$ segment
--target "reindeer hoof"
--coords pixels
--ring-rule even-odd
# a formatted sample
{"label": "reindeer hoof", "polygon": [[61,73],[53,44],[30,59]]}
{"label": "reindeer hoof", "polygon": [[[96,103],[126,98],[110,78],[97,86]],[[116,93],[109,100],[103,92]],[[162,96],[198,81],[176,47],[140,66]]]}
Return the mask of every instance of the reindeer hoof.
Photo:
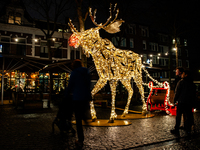
{"label": "reindeer hoof", "polygon": [[125,117],[125,114],[122,114],[121,117]]}
{"label": "reindeer hoof", "polygon": [[145,111],[142,111],[142,115],[145,116],[147,116],[145,115],[149,112]]}
{"label": "reindeer hoof", "polygon": [[108,123],[114,123],[114,119],[113,118],[109,120]]}
{"label": "reindeer hoof", "polygon": [[93,118],[92,117],[92,122],[95,122],[97,119],[97,117]]}

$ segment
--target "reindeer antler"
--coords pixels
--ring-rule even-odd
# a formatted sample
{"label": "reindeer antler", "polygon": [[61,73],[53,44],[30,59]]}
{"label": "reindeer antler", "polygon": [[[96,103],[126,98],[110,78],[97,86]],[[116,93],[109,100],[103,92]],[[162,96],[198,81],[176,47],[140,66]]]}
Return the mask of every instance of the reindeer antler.
{"label": "reindeer antler", "polygon": [[[89,11],[90,17],[92,21],[96,26],[100,26],[103,27],[108,24],[109,20],[110,21],[112,17],[112,10],[111,12],[112,8],[112,4],[110,4],[110,8],[109,9],[110,15],[106,22],[106,24],[105,22],[102,26],[102,23],[98,24],[95,22],[97,9],[95,9],[93,16],[91,11],[92,9],[93,8],[89,8]],[[119,9],[117,9],[117,13],[114,20],[110,23],[110,24],[114,22],[116,19],[118,15],[119,11]],[[116,8],[117,4],[115,4],[114,9],[115,12]]]}
{"label": "reindeer antler", "polygon": [[70,17],[69,19],[69,23],[68,24],[70,27],[73,33],[74,31],[77,32],[78,32],[72,23]]}
{"label": "reindeer antler", "polygon": [[117,4],[115,4],[113,12],[115,12],[115,11],[116,9],[116,13],[114,20],[112,20],[109,24],[110,19],[111,21],[112,15],[112,4],[110,4],[110,9],[109,7],[110,15],[108,19],[107,18],[106,24],[105,22],[102,26],[102,23],[98,24],[95,22],[96,16],[96,10],[97,12],[96,8],[93,15],[92,16],[91,8],[89,8],[89,11],[90,17],[93,23],[97,26],[102,28],[108,32],[111,33],[115,33],[120,31],[119,26],[121,26],[122,22],[123,22],[125,21],[121,20],[116,21],[117,18],[119,13],[119,9],[117,9],[117,11],[116,8]]}
{"label": "reindeer antler", "polygon": [[[119,7],[117,10],[116,9],[117,4],[115,4],[113,12],[115,11],[115,9],[117,12],[114,19],[111,23],[106,26],[108,26],[114,22],[115,22],[116,18],[117,19],[119,12]],[[110,9],[110,18],[112,18],[112,14]],[[104,26],[108,23],[106,23],[102,26]],[[111,10],[111,6],[110,4],[110,8]],[[107,22],[108,22],[108,21],[107,20]]]}
{"label": "reindeer antler", "polygon": [[95,21],[96,17],[96,13],[97,9],[95,9],[93,16],[91,11],[92,9],[93,8],[89,8],[89,15],[93,23],[97,26],[102,26],[102,24],[97,24]]}

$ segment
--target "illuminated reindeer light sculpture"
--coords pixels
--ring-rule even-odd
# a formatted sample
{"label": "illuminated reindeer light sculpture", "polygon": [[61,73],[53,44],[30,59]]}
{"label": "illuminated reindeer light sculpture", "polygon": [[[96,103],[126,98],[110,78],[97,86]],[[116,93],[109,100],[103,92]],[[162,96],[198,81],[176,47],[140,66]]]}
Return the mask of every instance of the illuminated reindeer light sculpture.
{"label": "illuminated reindeer light sculpture", "polygon": [[[115,102],[116,90],[117,82],[120,81],[128,91],[128,98],[126,106],[122,116],[125,116],[128,112],[129,107],[133,93],[133,90],[131,86],[131,78],[133,78],[139,90],[143,104],[143,113],[146,113],[146,105],[144,97],[144,91],[142,83],[142,65],[140,56],[132,51],[128,50],[122,50],[115,47],[112,42],[107,39],[102,39],[99,34],[99,29],[103,29],[110,33],[115,33],[120,31],[119,26],[125,21],[121,20],[116,20],[119,12],[118,8],[114,20],[110,22],[112,14],[110,9],[110,16],[105,24],[96,24],[95,19],[96,9],[92,17],[91,9],[90,7],[89,11],[92,22],[98,27],[92,28],[82,32],[78,32],[71,22],[70,19],[69,24],[73,33],[69,39],[69,45],[76,48],[82,46],[84,53],[88,58],[90,54],[93,58],[95,66],[99,76],[99,79],[91,92],[93,96],[100,90],[104,87],[108,80],[111,88],[112,100],[112,105],[110,118],[109,122],[113,122],[117,115],[115,111]],[[91,112],[92,120],[97,120],[93,102],[91,102]],[[115,7],[116,9],[116,4]]]}

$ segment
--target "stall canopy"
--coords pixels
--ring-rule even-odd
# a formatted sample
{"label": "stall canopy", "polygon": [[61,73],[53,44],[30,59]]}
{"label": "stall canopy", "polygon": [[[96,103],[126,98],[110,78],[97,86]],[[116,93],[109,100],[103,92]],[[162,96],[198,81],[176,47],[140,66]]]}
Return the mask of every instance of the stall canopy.
{"label": "stall canopy", "polygon": [[62,72],[71,72],[71,68],[70,67],[71,61],[67,60],[63,61],[58,61],[45,59],[29,57],[8,56],[7,56],[5,57],[0,57],[0,61],[2,65],[0,65],[0,70],[4,70],[4,72],[8,73],[14,71],[14,70],[18,70],[21,72],[32,72],[45,71]]}

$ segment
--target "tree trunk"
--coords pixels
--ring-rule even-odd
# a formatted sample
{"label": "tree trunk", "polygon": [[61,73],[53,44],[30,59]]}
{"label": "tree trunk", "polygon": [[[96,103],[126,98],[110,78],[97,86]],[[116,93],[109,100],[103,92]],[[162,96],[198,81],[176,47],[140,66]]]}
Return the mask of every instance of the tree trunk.
{"label": "tree trunk", "polygon": [[[77,8],[77,12],[79,21],[80,31],[81,32],[85,30],[85,22],[83,17],[82,16],[81,6],[78,6]],[[82,63],[84,67],[87,67],[87,58],[85,54],[83,52],[82,46],[80,49],[81,51],[81,55]]]}
{"label": "tree trunk", "polygon": [[[53,74],[52,70],[49,71],[50,81],[49,96],[49,100],[47,106],[48,104],[48,108],[50,108],[50,104],[52,100],[53,86],[53,75],[51,74]],[[47,37],[47,42],[48,52],[48,56],[49,60],[53,61],[52,60],[51,42],[51,38]]]}

